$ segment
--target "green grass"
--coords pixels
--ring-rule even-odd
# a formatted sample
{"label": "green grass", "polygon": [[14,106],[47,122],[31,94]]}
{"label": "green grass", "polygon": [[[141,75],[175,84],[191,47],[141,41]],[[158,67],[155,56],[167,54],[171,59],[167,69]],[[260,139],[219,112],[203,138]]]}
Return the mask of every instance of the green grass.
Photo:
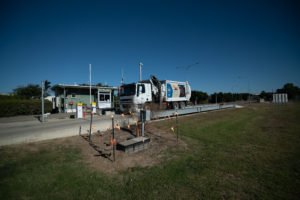
{"label": "green grass", "polygon": [[[83,161],[79,149],[75,147],[51,146],[42,146],[36,151],[27,150],[17,146],[0,148],[0,199],[298,199],[300,195],[300,104],[293,104],[288,106],[274,107],[273,106],[244,108],[184,117],[179,117],[179,130],[180,136],[188,145],[188,150],[172,149],[165,153],[166,158],[175,153],[176,159],[164,161],[154,167],[146,168],[137,167],[130,171],[123,171],[116,175],[109,175],[91,170]],[[156,127],[164,129],[174,125],[174,120],[155,123]]]}

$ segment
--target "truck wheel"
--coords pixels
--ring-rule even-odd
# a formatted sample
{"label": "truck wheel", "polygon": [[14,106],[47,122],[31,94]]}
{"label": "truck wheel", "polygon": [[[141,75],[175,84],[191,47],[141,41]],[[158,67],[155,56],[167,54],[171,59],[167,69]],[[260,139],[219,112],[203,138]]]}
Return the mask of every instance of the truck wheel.
{"label": "truck wheel", "polygon": [[184,109],[186,105],[185,102],[180,102],[180,108],[183,109]]}
{"label": "truck wheel", "polygon": [[172,103],[173,109],[178,109],[179,107],[178,102],[174,102]]}

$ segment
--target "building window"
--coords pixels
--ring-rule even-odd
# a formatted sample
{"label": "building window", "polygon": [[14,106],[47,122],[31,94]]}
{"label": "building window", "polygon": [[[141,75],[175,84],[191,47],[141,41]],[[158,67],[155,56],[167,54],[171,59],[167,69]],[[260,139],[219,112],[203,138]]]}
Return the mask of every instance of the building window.
{"label": "building window", "polygon": [[104,101],[104,94],[100,94],[100,101]]}
{"label": "building window", "polygon": [[99,101],[104,102],[110,102],[110,94],[109,93],[107,94],[103,93],[105,94],[101,93],[103,94],[99,94]]}
{"label": "building window", "polygon": [[110,101],[110,95],[105,95],[105,101]]}
{"label": "building window", "polygon": [[71,98],[76,98],[76,94],[72,93],[71,96]]}

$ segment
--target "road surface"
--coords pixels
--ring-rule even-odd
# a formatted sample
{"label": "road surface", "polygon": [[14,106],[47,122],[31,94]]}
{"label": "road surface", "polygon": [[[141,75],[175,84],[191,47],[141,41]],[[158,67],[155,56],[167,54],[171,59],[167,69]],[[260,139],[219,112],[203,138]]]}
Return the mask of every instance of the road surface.
{"label": "road surface", "polygon": [[[81,133],[88,133],[90,126],[90,117],[85,119],[49,119],[44,123],[42,123],[37,120],[16,121],[2,120],[0,123],[0,146],[28,142],[32,142],[44,140],[71,136],[78,135],[80,127],[81,125]],[[106,128],[112,126],[112,121],[110,116],[95,116],[93,120],[93,126],[97,127],[92,132],[100,131],[104,131],[108,129]],[[133,124],[136,118],[128,116],[123,117],[119,115],[115,115],[115,124],[122,125]]]}

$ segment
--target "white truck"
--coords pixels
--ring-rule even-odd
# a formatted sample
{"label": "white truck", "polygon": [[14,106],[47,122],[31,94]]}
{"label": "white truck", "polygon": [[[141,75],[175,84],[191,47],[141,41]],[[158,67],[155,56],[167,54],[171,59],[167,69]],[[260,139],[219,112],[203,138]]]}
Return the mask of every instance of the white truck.
{"label": "white truck", "polygon": [[176,109],[185,107],[191,96],[191,89],[189,84],[186,80],[186,82],[171,81],[169,80],[159,81],[155,76],[151,76],[150,80],[141,81],[136,83],[122,85],[119,92],[120,98],[120,110],[123,112],[135,112],[141,109],[152,109],[150,110],[159,109],[167,109],[171,108]]}

